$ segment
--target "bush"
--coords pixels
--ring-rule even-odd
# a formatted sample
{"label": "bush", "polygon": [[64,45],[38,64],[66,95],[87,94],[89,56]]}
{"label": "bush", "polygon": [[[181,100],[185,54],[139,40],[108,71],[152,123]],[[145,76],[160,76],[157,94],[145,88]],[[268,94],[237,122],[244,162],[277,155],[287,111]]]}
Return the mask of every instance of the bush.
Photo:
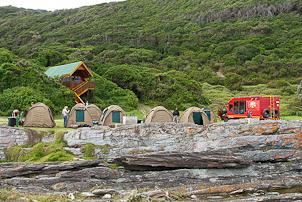
{"label": "bush", "polygon": [[241,62],[245,62],[246,60],[250,60],[254,57],[258,55],[260,53],[259,49],[256,46],[248,44],[246,45],[239,46],[234,49],[234,51],[236,58],[238,58]]}
{"label": "bush", "polygon": [[104,77],[118,84],[120,87],[129,89],[136,93],[137,97],[139,97],[141,101],[145,102],[147,104],[151,104],[163,105],[168,108],[173,108],[177,107],[181,109],[181,110],[186,108],[191,105],[192,106],[201,106],[209,104],[209,100],[203,96],[202,87],[201,83],[193,80],[185,74],[179,71],[174,70],[163,73],[156,69],[147,68],[135,66],[123,65],[110,67],[104,75]]}
{"label": "bush", "polygon": [[[8,96],[5,98],[1,97],[2,103],[6,103],[5,105],[1,105],[0,111],[6,113],[2,115],[8,115],[7,109],[11,110],[11,107],[17,107],[23,110],[27,109],[31,102],[44,102],[51,107],[55,114],[61,111],[62,107],[66,105],[70,106],[73,105],[74,101],[73,95],[71,91],[56,81],[47,77],[44,73],[44,70],[39,70],[33,67],[20,67],[9,63],[5,63],[0,66],[0,93],[7,89],[8,91],[4,94]],[[5,101],[6,98],[10,98],[9,100]],[[15,102],[11,103],[12,98]],[[34,83],[34,90],[32,87]],[[10,106],[13,104],[14,103],[14,106]]]}
{"label": "bush", "polygon": [[41,102],[47,105],[52,108],[54,108],[54,104],[48,99],[43,96],[42,93],[29,87],[15,87],[10,89],[4,90],[2,94],[0,94],[0,106],[1,106],[0,110],[0,114],[3,115],[10,115],[10,114],[14,109],[18,109],[22,111],[27,111],[31,105],[31,103]]}
{"label": "bush", "polygon": [[93,102],[102,108],[106,108],[110,105],[119,105],[125,110],[132,110],[137,108],[138,104],[138,99],[134,93],[129,90],[120,88],[117,84],[114,83],[96,74],[95,74],[93,78],[93,80],[96,84],[96,88],[94,92],[94,97]]}
{"label": "bush", "polygon": [[289,82],[283,79],[278,79],[280,80],[270,81],[272,82],[268,83],[268,87],[278,89],[282,92],[282,95],[290,95],[295,94],[295,90]]}
{"label": "bush", "polygon": [[2,48],[0,48],[0,64],[6,63],[10,63],[14,61],[13,60],[15,59],[15,56],[12,54],[14,53],[12,53],[6,49]]}
{"label": "bush", "polygon": [[225,85],[228,89],[233,90],[240,90],[238,91],[242,90],[242,80],[243,80],[241,76],[235,73],[227,73],[225,76]]}

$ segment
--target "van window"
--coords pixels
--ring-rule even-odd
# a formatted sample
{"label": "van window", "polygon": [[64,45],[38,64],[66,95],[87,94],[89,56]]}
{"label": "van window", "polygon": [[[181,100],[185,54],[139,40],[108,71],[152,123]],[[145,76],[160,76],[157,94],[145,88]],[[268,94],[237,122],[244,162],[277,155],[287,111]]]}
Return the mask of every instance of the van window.
{"label": "van window", "polygon": [[234,104],[234,113],[237,114],[244,114],[246,111],[246,101],[235,101]]}
{"label": "van window", "polygon": [[231,104],[229,104],[229,111],[233,112],[233,105]]}

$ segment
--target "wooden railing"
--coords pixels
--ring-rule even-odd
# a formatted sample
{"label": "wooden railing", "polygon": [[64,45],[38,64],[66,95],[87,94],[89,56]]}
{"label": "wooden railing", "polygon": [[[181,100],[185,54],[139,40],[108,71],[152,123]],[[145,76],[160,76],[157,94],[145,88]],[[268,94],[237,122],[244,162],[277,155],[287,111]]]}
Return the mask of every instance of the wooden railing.
{"label": "wooden railing", "polygon": [[81,95],[82,95],[89,90],[91,90],[95,89],[96,85],[94,82],[86,81],[84,82],[83,82],[78,85],[71,90],[74,92],[76,100],[76,103],[81,103],[85,104],[81,97]]}
{"label": "wooden railing", "polygon": [[69,89],[73,89],[77,87],[82,83],[84,82],[81,80],[77,80],[75,81],[62,81],[62,84],[69,88]]}
{"label": "wooden railing", "polygon": [[88,81],[84,82],[80,84],[72,90],[79,96],[83,94],[89,90],[91,90],[95,89],[96,85],[94,82],[93,82]]}

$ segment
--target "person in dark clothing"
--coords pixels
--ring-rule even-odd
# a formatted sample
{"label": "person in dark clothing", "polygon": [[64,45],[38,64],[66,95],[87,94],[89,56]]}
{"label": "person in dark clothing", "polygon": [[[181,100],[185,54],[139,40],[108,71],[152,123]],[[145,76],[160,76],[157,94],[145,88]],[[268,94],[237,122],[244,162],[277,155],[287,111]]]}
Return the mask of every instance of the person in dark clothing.
{"label": "person in dark clothing", "polygon": [[178,123],[179,122],[179,118],[180,114],[178,110],[178,108],[176,108],[173,112],[173,122]]}
{"label": "person in dark clothing", "polygon": [[249,111],[247,117],[248,118],[252,118],[252,113],[253,112]]}

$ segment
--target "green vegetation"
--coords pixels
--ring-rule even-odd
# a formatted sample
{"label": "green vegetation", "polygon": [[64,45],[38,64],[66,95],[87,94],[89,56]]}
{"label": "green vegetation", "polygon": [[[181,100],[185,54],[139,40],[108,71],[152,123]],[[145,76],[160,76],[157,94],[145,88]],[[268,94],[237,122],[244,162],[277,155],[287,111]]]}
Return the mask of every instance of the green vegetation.
{"label": "green vegetation", "polygon": [[62,202],[69,201],[68,197],[61,194],[58,195],[54,194],[49,194],[45,193],[41,194],[33,193],[25,193],[19,192],[12,190],[0,189],[0,201],[34,201],[45,202],[54,201],[52,202],[58,201]]}
{"label": "green vegetation", "polygon": [[65,143],[63,140],[63,133],[58,133],[60,134],[56,134],[56,141],[53,143],[46,143],[42,142],[35,144],[32,148],[28,145],[22,145],[10,147],[5,150],[5,157],[6,161],[13,162],[39,162],[60,161],[70,161],[74,159],[74,155],[68,151],[64,150]]}
{"label": "green vegetation", "polygon": [[[92,101],[102,108],[112,104],[121,105],[125,110],[134,112],[140,109],[140,105],[149,106],[162,105],[171,109],[177,106],[182,110],[190,106],[210,106],[216,109],[224,104],[231,96],[253,95],[280,95],[282,99],[282,115],[301,116],[301,102],[298,98],[302,91],[296,89],[302,77],[302,28],[301,1],[297,0],[234,1],[230,0],[221,1],[217,0],[202,1],[198,0],[177,1],[141,0],[127,0],[127,1],[52,12],[21,9],[10,7],[0,8],[0,51],[0,114],[7,115],[15,107],[27,108],[31,101],[39,100],[48,103],[57,115],[63,105],[72,105],[71,93],[55,81],[44,76],[43,72],[50,66],[82,60],[94,70],[97,87]],[[26,100],[21,94],[32,94]],[[22,96],[22,103],[17,102]],[[10,98],[17,93],[16,98]]]}
{"label": "green vegetation", "polygon": [[[40,68],[36,66],[34,67],[29,63],[27,61],[15,59],[14,60],[11,58],[18,58],[14,54],[2,48],[0,51],[0,56],[1,60],[6,63],[0,63],[0,109],[0,115],[9,115],[13,109],[17,108],[26,111],[30,107],[32,102],[43,102],[48,105],[57,113],[62,109],[58,106],[71,105],[73,97],[71,92],[56,81],[48,78]],[[61,99],[62,97],[67,99]]]}
{"label": "green vegetation", "polygon": [[94,103],[103,109],[109,106],[110,105],[118,104],[125,110],[129,110],[134,109],[136,108],[138,104],[138,100],[135,94],[129,90],[120,88],[114,83],[96,74],[95,75],[93,79],[97,86],[97,87],[94,93],[94,97],[92,101]]}
{"label": "green vegetation", "polygon": [[108,155],[110,151],[111,146],[106,144],[107,145],[96,145],[89,143],[84,145],[83,145],[81,149],[84,155],[84,158],[87,159],[95,159],[96,157],[96,149],[100,149],[103,155]]}
{"label": "green vegetation", "polygon": [[[155,69],[136,66],[120,65],[122,66],[115,66],[110,68],[104,73],[104,77],[118,84],[120,87],[132,90],[138,97],[142,102],[149,103],[155,102],[157,104],[163,105],[169,108],[174,108],[178,106],[179,108],[184,110],[186,108],[193,105],[198,106],[203,106],[204,104],[208,104],[208,100],[203,96],[202,87],[201,83],[193,80],[182,72],[174,70],[172,70],[162,73]],[[119,72],[123,72],[122,74]]]}
{"label": "green vegetation", "polygon": [[[54,120],[56,124],[56,127],[54,128],[39,128],[27,127],[27,129],[30,129],[39,132],[43,132],[51,134],[55,134],[55,135],[74,130],[75,129],[69,128],[64,128],[63,123],[63,119],[61,118]],[[6,117],[0,117],[0,125],[7,125],[8,123],[8,118]]]}
{"label": "green vegetation", "polygon": [[96,145],[92,144],[86,144],[82,147],[82,151],[84,155],[85,160],[86,159],[94,159],[95,157],[95,153]]}

